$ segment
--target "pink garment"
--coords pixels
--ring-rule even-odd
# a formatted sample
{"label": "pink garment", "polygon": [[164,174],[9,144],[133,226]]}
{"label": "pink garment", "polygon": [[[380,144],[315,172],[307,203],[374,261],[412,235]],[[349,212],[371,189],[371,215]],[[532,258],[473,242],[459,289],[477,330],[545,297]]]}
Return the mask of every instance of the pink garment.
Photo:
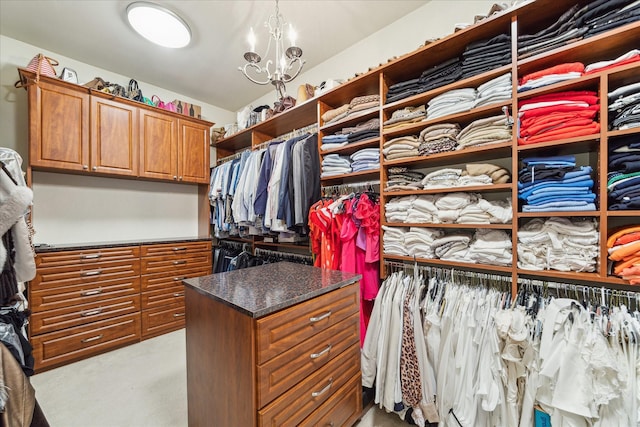
{"label": "pink garment", "polygon": [[345,214],[344,219],[340,233],[340,238],[342,243],[341,262],[340,270],[346,272],[357,273],[356,260],[356,236],[358,232],[358,229],[352,218],[352,210],[353,200],[347,200],[345,203]]}

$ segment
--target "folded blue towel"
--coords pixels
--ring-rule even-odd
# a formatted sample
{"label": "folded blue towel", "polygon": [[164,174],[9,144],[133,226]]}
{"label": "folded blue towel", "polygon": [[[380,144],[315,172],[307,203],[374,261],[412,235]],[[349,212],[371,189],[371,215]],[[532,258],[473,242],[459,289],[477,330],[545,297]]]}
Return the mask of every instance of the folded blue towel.
{"label": "folded blue towel", "polygon": [[594,203],[590,203],[586,205],[579,205],[559,207],[550,207],[538,208],[534,206],[524,205],[522,211],[525,212],[557,212],[578,211],[582,212],[587,211],[595,211],[596,207]]}
{"label": "folded blue towel", "polygon": [[559,156],[537,157],[530,157],[522,159],[523,164],[529,166],[539,164],[543,164],[549,166],[575,166],[575,156],[569,155]]}
{"label": "folded blue towel", "polygon": [[594,202],[596,198],[596,195],[592,193],[593,194],[581,195],[573,195],[564,197],[560,196],[552,196],[543,198],[539,198],[533,201],[528,200],[526,204],[533,205],[539,205],[550,202],[557,201],[581,201]]}
{"label": "folded blue towel", "polygon": [[584,179],[579,181],[566,183],[554,181],[550,182],[545,182],[535,185],[528,186],[528,187],[519,189],[519,198],[524,199],[535,193],[539,193],[541,189],[555,188],[558,190],[573,190],[583,188],[589,189],[593,188],[594,182],[590,179]]}

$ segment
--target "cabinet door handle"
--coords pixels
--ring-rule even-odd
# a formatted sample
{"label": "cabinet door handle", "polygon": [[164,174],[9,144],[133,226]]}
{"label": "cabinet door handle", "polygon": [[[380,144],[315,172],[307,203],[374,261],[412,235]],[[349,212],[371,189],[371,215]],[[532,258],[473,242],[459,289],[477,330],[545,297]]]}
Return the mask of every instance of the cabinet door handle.
{"label": "cabinet door handle", "polygon": [[175,297],[179,297],[184,296],[184,293],[174,293],[173,296]]}
{"label": "cabinet door handle", "polygon": [[329,384],[322,389],[322,390],[310,393],[313,398],[320,396],[325,393],[331,388],[333,379],[331,377],[329,380]]}
{"label": "cabinet door handle", "polygon": [[181,176],[179,176],[179,180],[183,180],[183,177]]}
{"label": "cabinet door handle", "polygon": [[93,166],[92,169],[93,171],[97,171],[98,167],[97,166]]}
{"label": "cabinet door handle", "polygon": [[175,281],[181,281],[186,279],[186,277],[176,277],[172,279]]}
{"label": "cabinet door handle", "polygon": [[88,168],[88,165],[84,165],[81,167],[85,170],[89,169]]}
{"label": "cabinet door handle", "polygon": [[188,248],[186,247],[175,247],[171,250],[176,251],[180,251],[185,250]]}
{"label": "cabinet door handle", "polygon": [[96,295],[102,293],[101,287],[97,289],[91,290],[81,292],[81,296],[87,296]]}
{"label": "cabinet door handle", "polygon": [[324,319],[329,317],[332,313],[333,312],[329,311],[319,316],[312,317],[308,320],[313,323],[318,322]]}
{"label": "cabinet door handle", "polygon": [[331,350],[332,346],[330,343],[326,348],[319,352],[310,354],[310,358],[313,359],[314,359],[318,358],[327,353]]}
{"label": "cabinet door handle", "polygon": [[101,334],[90,338],[86,338],[81,340],[82,343],[87,343],[101,339],[104,336]]}
{"label": "cabinet door handle", "polygon": [[101,254],[99,253],[97,254],[81,255],[80,259],[86,260],[87,259],[97,259],[101,257]]}
{"label": "cabinet door handle", "polygon": [[100,270],[93,270],[95,271],[91,271],[81,272],[81,276],[87,277],[88,276],[94,276],[99,275],[103,272]]}
{"label": "cabinet door handle", "polygon": [[177,176],[173,176],[173,180],[177,180]]}
{"label": "cabinet door handle", "polygon": [[87,311],[81,312],[81,316],[84,317],[86,317],[100,314],[103,310],[102,308],[100,308],[96,309]]}
{"label": "cabinet door handle", "polygon": [[181,317],[185,316],[185,313],[174,313],[173,316],[175,318]]}
{"label": "cabinet door handle", "polygon": [[187,262],[186,260],[182,260],[180,261],[174,261],[173,264],[176,265],[186,264]]}

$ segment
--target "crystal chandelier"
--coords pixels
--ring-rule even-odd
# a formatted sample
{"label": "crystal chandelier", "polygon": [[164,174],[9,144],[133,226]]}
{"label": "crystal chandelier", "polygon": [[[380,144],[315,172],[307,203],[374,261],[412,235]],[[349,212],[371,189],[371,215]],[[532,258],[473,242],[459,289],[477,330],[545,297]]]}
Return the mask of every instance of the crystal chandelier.
{"label": "crystal chandelier", "polygon": [[270,15],[268,21],[265,22],[265,27],[268,27],[270,36],[268,42],[265,57],[269,55],[273,42],[275,53],[274,59],[268,59],[263,66],[259,65],[262,59],[260,55],[256,53],[256,35],[251,27],[248,37],[250,50],[243,55],[247,63],[237,68],[250,80],[258,85],[266,85],[270,83],[274,85],[280,100],[286,96],[285,84],[296,78],[302,69],[305,62],[302,58],[302,49],[296,46],[296,34],[293,28],[289,23],[289,39],[290,45],[285,51],[283,38],[285,23],[283,16],[279,12],[278,0],[276,0],[275,14]]}

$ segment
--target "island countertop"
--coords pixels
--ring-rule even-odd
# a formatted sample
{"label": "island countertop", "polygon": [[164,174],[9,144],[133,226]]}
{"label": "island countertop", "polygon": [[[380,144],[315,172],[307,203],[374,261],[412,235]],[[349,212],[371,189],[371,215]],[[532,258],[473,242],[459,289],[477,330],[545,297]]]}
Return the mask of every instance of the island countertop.
{"label": "island countertop", "polygon": [[329,270],[288,262],[280,262],[183,280],[184,285],[203,295],[223,303],[253,318],[259,318],[264,316],[358,281],[362,276],[358,274]]}

